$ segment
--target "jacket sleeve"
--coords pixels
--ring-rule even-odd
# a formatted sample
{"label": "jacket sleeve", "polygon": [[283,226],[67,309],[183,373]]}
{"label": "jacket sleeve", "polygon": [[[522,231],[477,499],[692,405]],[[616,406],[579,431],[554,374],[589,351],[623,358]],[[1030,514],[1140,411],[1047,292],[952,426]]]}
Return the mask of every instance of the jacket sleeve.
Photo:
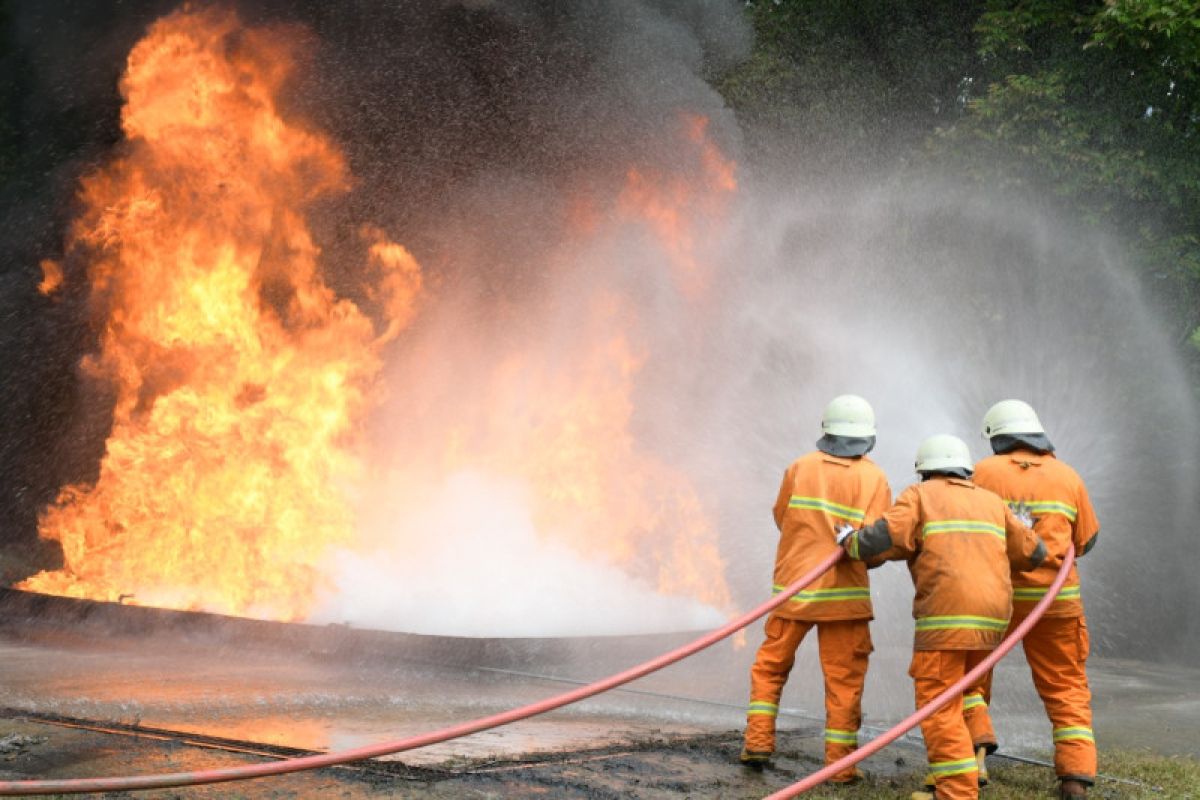
{"label": "jacket sleeve", "polygon": [[[875,492],[865,511],[864,518],[868,520],[881,518],[893,502],[890,487],[885,477],[881,475]],[[881,555],[861,558],[870,570],[884,564],[887,559]]]}
{"label": "jacket sleeve", "polygon": [[788,507],[790,500],[795,466],[793,465],[786,470],[773,508],[774,518],[778,529],[782,532],[784,514]]}
{"label": "jacket sleeve", "polygon": [[842,544],[851,558],[861,560],[907,560],[919,550],[918,534],[920,519],[919,497],[913,486],[902,493],[896,504],[886,511],[880,519],[853,533]]}
{"label": "jacket sleeve", "polygon": [[1090,552],[1097,542],[1100,526],[1085,485],[1080,480],[1077,492],[1076,500],[1077,514],[1074,522],[1072,539],[1075,546],[1077,558]]}
{"label": "jacket sleeve", "polygon": [[1046,559],[1047,549],[1040,537],[1016,518],[1008,506],[1004,505],[1007,556],[1014,570],[1020,572],[1028,571],[1037,567]]}

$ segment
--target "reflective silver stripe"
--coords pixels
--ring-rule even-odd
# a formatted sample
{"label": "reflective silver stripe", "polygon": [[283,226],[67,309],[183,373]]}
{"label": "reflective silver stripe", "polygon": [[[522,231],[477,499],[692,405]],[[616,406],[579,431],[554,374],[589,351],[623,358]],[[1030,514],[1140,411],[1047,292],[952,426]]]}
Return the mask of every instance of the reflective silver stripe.
{"label": "reflective silver stripe", "polygon": [[930,763],[930,772],[938,776],[949,776],[973,772],[978,770],[978,765],[974,757],[952,761],[938,762],[934,762]]}
{"label": "reflective silver stripe", "polygon": [[1006,503],[1014,510],[1018,505],[1023,503],[1030,516],[1038,517],[1056,513],[1064,516],[1072,522],[1076,521],[1078,512],[1076,508],[1065,502],[1048,500],[1030,500],[1022,501],[1007,499]]}
{"label": "reflective silver stripe", "polygon": [[824,732],[825,742],[857,745],[857,731],[830,729],[826,728]]}
{"label": "reflective silver stripe", "polygon": [[1056,742],[1072,740],[1081,740],[1094,741],[1094,734],[1092,728],[1081,726],[1075,727],[1066,727],[1053,729],[1053,740]]}
{"label": "reflective silver stripe", "polygon": [[[841,587],[837,588],[803,590],[793,595],[789,600],[799,602],[828,602],[845,600],[849,601],[856,600],[870,600],[870,587]],[[777,594],[787,587],[779,585],[773,585],[773,594]]]}
{"label": "reflective silver stripe", "polygon": [[778,712],[778,705],[765,701],[751,701],[748,708],[747,715],[756,715],[777,716]]}
{"label": "reflective silver stripe", "polygon": [[972,693],[974,694],[965,695],[963,699],[963,709],[965,710],[982,706],[986,707],[986,703],[981,693]]}
{"label": "reflective silver stripe", "polygon": [[[1047,593],[1050,587],[1016,587],[1013,591],[1013,600],[1025,602],[1041,600]],[[1064,586],[1055,597],[1055,602],[1081,599],[1081,585]]]}
{"label": "reflective silver stripe", "polygon": [[1005,532],[1002,527],[992,524],[975,520],[944,520],[925,524],[923,528],[923,533],[926,537],[941,533],[986,533],[1005,540]]}
{"label": "reflective silver stripe", "polygon": [[980,630],[998,632],[1002,633],[1007,629],[1008,620],[1003,619],[964,615],[950,615],[948,616],[934,616],[917,619],[915,625],[916,631],[957,629]]}
{"label": "reflective silver stripe", "polygon": [[788,503],[789,508],[797,508],[822,511],[836,517],[854,522],[863,522],[865,511],[821,498],[792,495]]}

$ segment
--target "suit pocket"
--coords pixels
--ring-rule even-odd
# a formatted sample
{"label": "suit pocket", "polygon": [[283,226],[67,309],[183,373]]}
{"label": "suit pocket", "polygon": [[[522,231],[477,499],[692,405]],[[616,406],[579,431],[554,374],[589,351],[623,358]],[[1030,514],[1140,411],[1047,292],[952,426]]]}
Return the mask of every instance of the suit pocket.
{"label": "suit pocket", "polygon": [[768,617],[764,626],[765,635],[768,639],[775,640],[782,638],[787,623],[781,618],[773,614]]}

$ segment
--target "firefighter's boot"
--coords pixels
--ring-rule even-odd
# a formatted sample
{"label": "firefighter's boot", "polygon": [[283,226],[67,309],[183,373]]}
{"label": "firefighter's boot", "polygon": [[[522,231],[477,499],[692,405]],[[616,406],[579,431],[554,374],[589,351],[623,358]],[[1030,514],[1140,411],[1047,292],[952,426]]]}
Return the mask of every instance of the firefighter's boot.
{"label": "firefighter's boot", "polygon": [[767,765],[772,754],[770,751],[760,751],[743,748],[740,754],[739,759],[740,763],[759,772]]}
{"label": "firefighter's boot", "polygon": [[827,783],[834,786],[848,786],[858,784],[864,780],[865,775],[861,770],[854,768],[849,776],[838,779],[830,779]]}
{"label": "firefighter's boot", "polygon": [[1087,785],[1080,781],[1068,779],[1063,779],[1060,784],[1059,796],[1064,800],[1076,800],[1087,797]]}

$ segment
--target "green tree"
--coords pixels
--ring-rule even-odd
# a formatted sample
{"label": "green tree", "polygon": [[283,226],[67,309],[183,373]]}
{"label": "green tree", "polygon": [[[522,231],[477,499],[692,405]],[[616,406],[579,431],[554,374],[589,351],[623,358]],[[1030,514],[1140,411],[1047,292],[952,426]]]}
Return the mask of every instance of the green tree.
{"label": "green tree", "polygon": [[757,35],[753,57],[718,81],[719,88],[747,125],[749,145],[774,157],[819,153],[808,169],[842,171],[848,167],[939,166],[992,186],[1056,197],[1066,213],[1119,234],[1148,287],[1155,291],[1200,387],[1200,94],[1200,5],[1194,0],[925,0],[756,0],[746,5]]}
{"label": "green tree", "polygon": [[756,34],[756,46],[750,59],[717,82],[720,90],[746,124],[751,148],[808,148],[823,157],[809,168],[839,169],[843,159],[865,167],[892,165],[916,152],[935,125],[947,123],[961,114],[962,81],[976,61],[973,26],[985,8],[981,0],[857,0],[848,3],[825,0],[758,0],[747,5]]}
{"label": "green tree", "polygon": [[1180,343],[1191,341],[1194,373],[1200,381],[1200,78],[1200,9],[1193,0],[1117,0],[1082,2],[1063,0],[993,0],[977,23],[978,87],[958,120],[939,128],[930,151],[954,161],[977,179],[1052,191],[1083,219],[1120,232],[1151,285],[1168,304]]}

